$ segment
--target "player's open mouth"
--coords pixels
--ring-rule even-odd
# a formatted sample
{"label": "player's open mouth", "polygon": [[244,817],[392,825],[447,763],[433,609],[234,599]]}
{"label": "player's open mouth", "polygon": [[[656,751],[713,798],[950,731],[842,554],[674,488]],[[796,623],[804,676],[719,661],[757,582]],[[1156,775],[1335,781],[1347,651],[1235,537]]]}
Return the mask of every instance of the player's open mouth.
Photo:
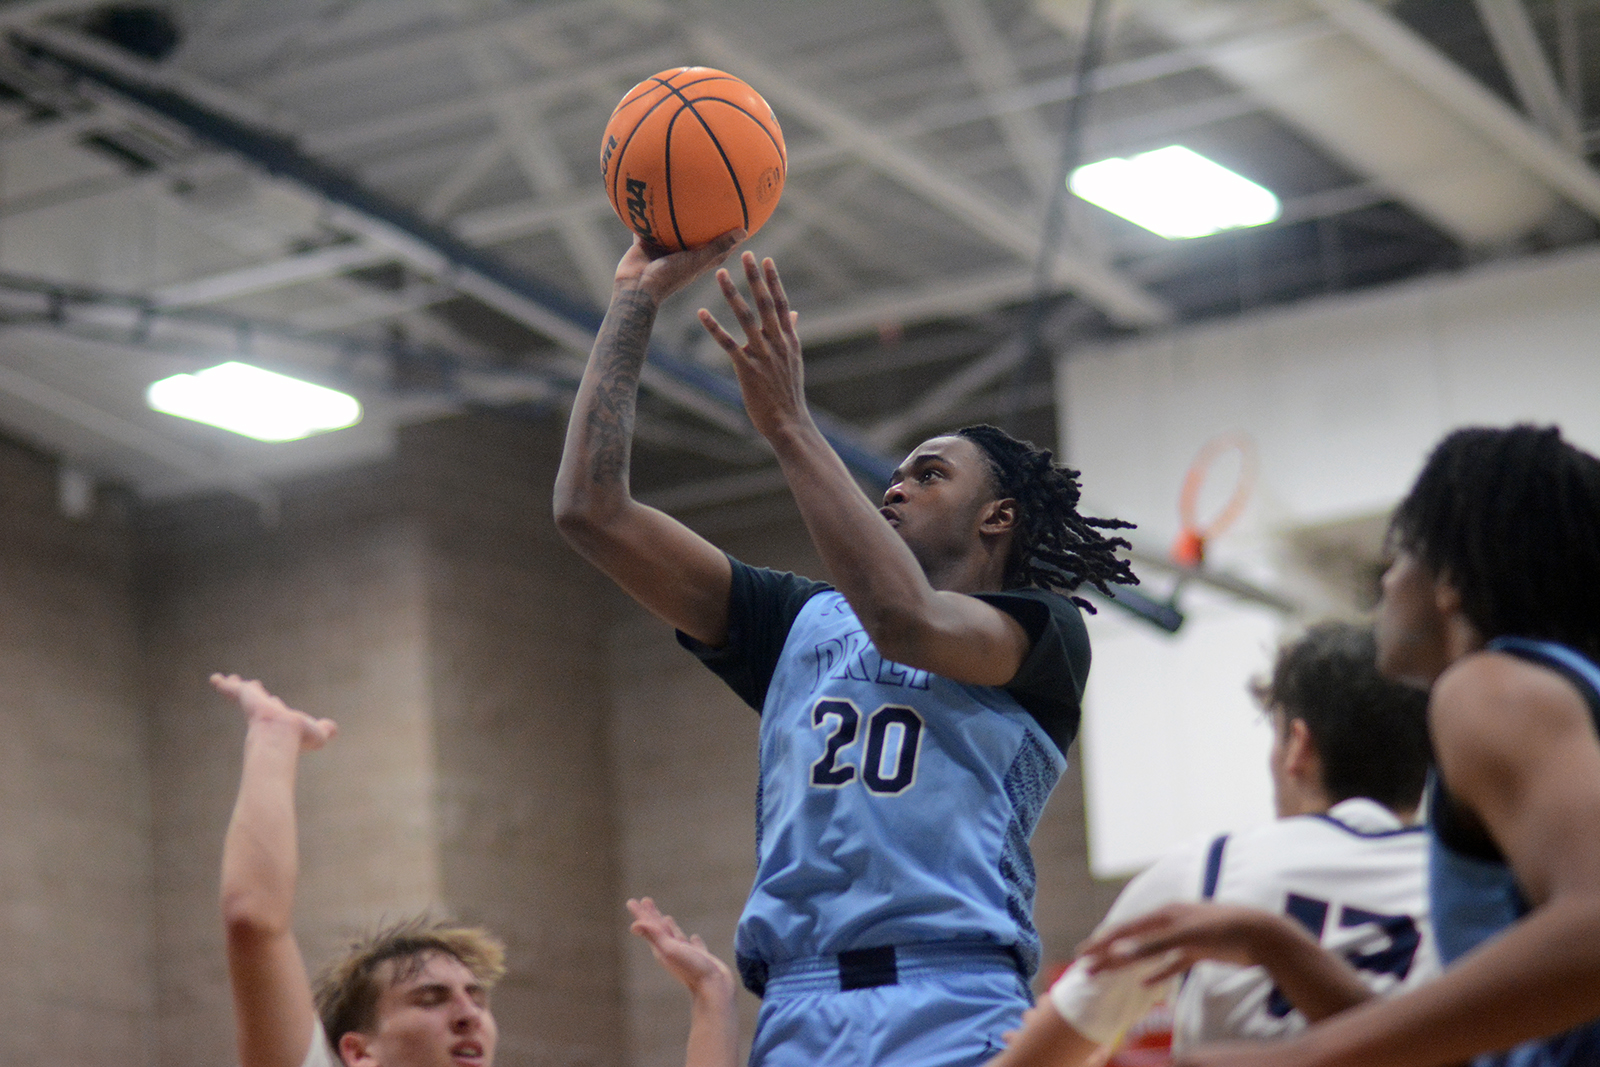
{"label": "player's open mouth", "polygon": [[451,1046],[450,1051],[452,1058],[460,1062],[471,1064],[480,1064],[483,1060],[484,1054],[482,1045],[475,1041],[463,1041]]}

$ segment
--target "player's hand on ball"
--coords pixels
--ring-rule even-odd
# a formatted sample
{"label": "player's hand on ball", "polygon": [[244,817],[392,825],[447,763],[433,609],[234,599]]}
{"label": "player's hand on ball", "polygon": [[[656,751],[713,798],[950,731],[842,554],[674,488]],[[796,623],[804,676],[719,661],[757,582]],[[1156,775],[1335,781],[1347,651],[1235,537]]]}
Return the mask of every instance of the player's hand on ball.
{"label": "player's hand on ball", "polygon": [[754,305],[744,299],[726,268],[716,274],[722,293],[746,338],[742,345],[705,309],[699,309],[700,322],[730,358],[739,381],[747,413],[757,430],[769,439],[785,427],[809,417],[804,398],[801,346],[796,329],[798,313],[791,310],[775,264],[769,257],[758,264],[754,255],[747,251],[740,258]]}
{"label": "player's hand on ball", "polygon": [[258,680],[246,680],[235,674],[214,673],[210,678],[211,685],[220,693],[236,701],[252,726],[258,724],[280,725],[297,730],[301,751],[313,751],[321,748],[337,734],[337,724],[330,719],[318,718],[288,707],[283,701],[266,690]]}
{"label": "player's hand on ball", "polygon": [[674,253],[650,244],[637,236],[619,263],[615,278],[616,290],[639,289],[650,295],[658,305],[708,271],[718,266],[746,235],[743,229],[734,229],[697,248]]}

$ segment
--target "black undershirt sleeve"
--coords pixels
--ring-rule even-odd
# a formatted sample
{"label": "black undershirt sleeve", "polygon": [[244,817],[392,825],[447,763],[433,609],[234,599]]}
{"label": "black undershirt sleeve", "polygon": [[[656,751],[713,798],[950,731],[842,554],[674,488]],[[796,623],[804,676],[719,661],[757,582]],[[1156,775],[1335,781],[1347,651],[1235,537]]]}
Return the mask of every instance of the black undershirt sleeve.
{"label": "black undershirt sleeve", "polygon": [[[1071,744],[1079,727],[1081,699],[1090,661],[1088,635],[1078,608],[1067,598],[1043,589],[978,594],[979,598],[1018,619],[1030,637],[1031,649],[1010,683],[1003,687],[1029,712],[1063,752]],[[794,620],[810,597],[832,586],[783,571],[752,567],[729,556],[732,567],[729,607],[729,640],[721,649],[708,646],[679,631],[676,638],[758,713]]]}
{"label": "black undershirt sleeve", "polygon": [[679,631],[677,640],[723,680],[745,702],[760,713],[765,696],[794,619],[812,596],[832,586],[783,571],[752,567],[730,556],[732,571],[729,604],[729,633],[727,645],[714,649]]}
{"label": "black undershirt sleeve", "polygon": [[997,593],[979,593],[978,598],[1014,616],[1027,632],[1033,644],[1013,679],[1003,687],[1029,712],[1063,753],[1077,735],[1081,717],[1081,702],[1090,664],[1089,637],[1079,609],[1067,597],[1042,589],[1021,589]]}

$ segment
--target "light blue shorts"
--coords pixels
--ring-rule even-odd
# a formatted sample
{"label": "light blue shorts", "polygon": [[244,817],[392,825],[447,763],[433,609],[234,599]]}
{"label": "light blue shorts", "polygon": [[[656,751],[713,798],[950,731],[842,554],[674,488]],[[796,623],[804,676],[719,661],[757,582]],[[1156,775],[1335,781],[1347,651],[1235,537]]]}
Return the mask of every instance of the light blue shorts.
{"label": "light blue shorts", "polygon": [[751,1052],[750,1067],[979,1067],[1002,1050],[1001,1035],[1020,1026],[1022,1015],[1032,1003],[1031,994],[1009,950],[970,943],[954,946],[914,946],[897,949],[890,968],[893,983],[842,989],[838,957],[796,961],[774,967],[768,979]]}

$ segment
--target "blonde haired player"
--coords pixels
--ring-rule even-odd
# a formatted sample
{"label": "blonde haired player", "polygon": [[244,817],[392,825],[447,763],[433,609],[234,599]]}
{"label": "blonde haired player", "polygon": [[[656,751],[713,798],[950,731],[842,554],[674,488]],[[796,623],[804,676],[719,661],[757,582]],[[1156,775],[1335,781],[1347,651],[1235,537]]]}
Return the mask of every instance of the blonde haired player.
{"label": "blonde haired player", "polygon": [[238,703],[247,720],[240,788],[224,842],[220,896],[241,1067],[403,1067],[446,1064],[456,1067],[492,1067],[498,1035],[488,996],[504,969],[502,945],[485,931],[421,919],[402,922],[356,944],[327,970],[315,993],[291,926],[298,865],[294,792],[299,756],[323,747],[338,731],[335,723],[290,708],[256,681],[218,674],[211,677],[213,688]]}

